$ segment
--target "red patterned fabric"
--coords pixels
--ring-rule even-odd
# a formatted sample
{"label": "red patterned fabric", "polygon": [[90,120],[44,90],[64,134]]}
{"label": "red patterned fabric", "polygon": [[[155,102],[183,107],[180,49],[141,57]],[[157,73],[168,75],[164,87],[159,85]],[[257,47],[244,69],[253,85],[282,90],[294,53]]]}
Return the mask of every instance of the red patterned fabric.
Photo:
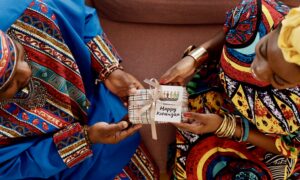
{"label": "red patterned fabric", "polygon": [[83,128],[81,127],[79,123],[76,123],[64,128],[53,136],[54,143],[55,143],[59,153],[68,167],[71,167],[77,164],[82,161],[86,158],[92,155],[92,152],[84,136]]}
{"label": "red patterned fabric", "polygon": [[151,157],[151,156],[147,149],[143,143],[141,143],[137,149],[135,153],[128,164],[118,176],[116,176],[114,180],[151,180],[158,180],[160,176],[159,168],[157,166]]}

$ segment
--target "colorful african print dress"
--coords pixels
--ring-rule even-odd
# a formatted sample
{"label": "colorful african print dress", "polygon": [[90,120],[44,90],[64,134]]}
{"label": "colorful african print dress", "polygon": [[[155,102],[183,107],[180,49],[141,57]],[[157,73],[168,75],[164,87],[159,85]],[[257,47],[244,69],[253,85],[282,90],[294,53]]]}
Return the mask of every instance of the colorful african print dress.
{"label": "colorful african print dress", "polygon": [[208,112],[220,114],[221,115],[228,112],[237,114],[245,118],[250,122],[251,128],[256,128],[262,132],[276,137],[276,147],[283,155],[276,155],[265,151],[264,149],[256,147],[248,143],[242,143],[226,138],[218,138],[214,135],[208,134],[202,136],[189,133],[178,130],[176,136],[176,143],[175,162],[171,172],[174,179],[274,179],[299,178],[297,161],[299,145],[300,109],[300,90],[298,87],[284,90],[276,90],[257,81],[251,76],[250,67],[255,55],[255,46],[260,39],[278,25],[288,11],[288,7],[274,0],[244,0],[235,8],[227,13],[227,18],[224,28],[226,35],[226,40],[220,60],[211,61],[201,67],[199,71],[188,85],[188,90],[191,94],[190,99],[190,107],[194,112],[204,113]]}
{"label": "colorful african print dress", "polygon": [[[0,108],[0,179],[37,179],[41,178],[58,179],[114,179],[128,163],[120,178],[126,179],[138,177],[142,179],[154,179],[157,175],[156,168],[149,159],[143,147],[138,147],[140,143],[139,133],[135,134],[115,145],[97,144],[89,146],[83,134],[83,125],[87,124],[91,125],[101,121],[111,123],[118,122],[126,115],[127,111],[120,100],[115,96],[101,83],[97,85],[93,82],[101,75],[105,75],[118,66],[120,58],[107,39],[100,26],[95,9],[85,6],[84,0],[65,0],[61,1],[43,0],[30,0],[14,1],[0,0],[0,29],[14,34],[14,38],[22,44],[29,59],[34,81],[47,90],[45,106],[40,108],[25,108],[16,103],[10,103]],[[143,171],[138,171],[141,164]],[[145,166],[149,167],[149,171]]]}

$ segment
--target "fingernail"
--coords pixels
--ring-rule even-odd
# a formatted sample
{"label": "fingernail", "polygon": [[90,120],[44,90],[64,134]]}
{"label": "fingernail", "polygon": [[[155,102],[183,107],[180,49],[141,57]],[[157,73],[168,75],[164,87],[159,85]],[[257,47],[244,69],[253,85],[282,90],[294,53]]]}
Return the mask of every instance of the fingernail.
{"label": "fingernail", "polygon": [[136,127],[138,129],[142,127],[142,124],[137,124]]}
{"label": "fingernail", "polygon": [[180,122],[185,123],[189,122],[188,121],[188,119],[184,119]]}
{"label": "fingernail", "polygon": [[129,94],[135,94],[137,90],[135,87],[134,88],[130,88],[129,90]]}
{"label": "fingernail", "polygon": [[161,83],[159,84],[164,84],[166,81],[167,80],[163,79],[159,81]]}
{"label": "fingernail", "polygon": [[124,121],[123,122],[122,124],[123,128],[124,129],[128,127],[128,123]]}
{"label": "fingernail", "polygon": [[184,115],[183,113],[184,117],[192,117],[192,114],[188,113],[184,113]]}

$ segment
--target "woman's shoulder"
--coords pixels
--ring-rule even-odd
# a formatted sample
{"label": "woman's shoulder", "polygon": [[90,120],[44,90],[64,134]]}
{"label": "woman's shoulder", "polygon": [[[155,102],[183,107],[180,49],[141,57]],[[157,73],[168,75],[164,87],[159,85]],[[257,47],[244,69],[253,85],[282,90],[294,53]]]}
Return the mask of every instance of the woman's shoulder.
{"label": "woman's shoulder", "polygon": [[226,41],[227,43],[235,46],[236,45],[243,45],[251,40],[256,32],[261,10],[261,0],[243,0],[243,1],[230,11],[228,11],[225,23],[225,27],[227,36],[226,37]]}
{"label": "woman's shoulder", "polygon": [[16,20],[19,16],[21,16],[24,11],[29,5],[32,0],[26,0],[18,1],[16,4],[16,1],[6,1],[2,0],[1,2],[0,0],[0,29],[3,31],[7,31],[7,30]]}
{"label": "woman's shoulder", "polygon": [[92,16],[97,15],[95,9],[86,5],[84,0],[54,0],[56,1],[50,0],[36,0],[37,3],[41,3],[45,5],[49,10],[49,11],[45,13],[49,13],[52,12],[55,16],[54,20],[57,20],[57,25],[62,29],[60,30],[64,31],[71,28],[75,30],[78,34],[82,34],[85,26],[86,20]]}
{"label": "woman's shoulder", "polygon": [[283,3],[279,1],[275,0],[243,0],[234,8],[228,12],[228,18],[230,18],[232,22],[231,26],[235,26],[236,25],[240,22],[250,17],[254,16],[258,17],[262,15],[260,14],[265,12],[262,9],[268,10],[271,13],[276,12],[281,13],[283,16],[286,15],[289,10],[289,7]]}
{"label": "woman's shoulder", "polygon": [[235,8],[228,12],[226,20],[225,27],[227,35],[226,42],[229,46],[238,46],[245,47],[253,42],[255,38],[257,33],[263,32],[262,36],[269,32],[275,27],[279,24],[282,19],[289,10],[289,7],[282,3],[278,1],[274,0],[244,0],[239,4]]}

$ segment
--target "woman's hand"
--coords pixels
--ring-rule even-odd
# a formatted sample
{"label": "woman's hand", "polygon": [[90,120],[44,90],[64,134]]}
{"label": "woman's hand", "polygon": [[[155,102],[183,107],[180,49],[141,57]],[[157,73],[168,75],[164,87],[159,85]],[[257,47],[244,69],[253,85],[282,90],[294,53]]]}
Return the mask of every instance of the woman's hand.
{"label": "woman's hand", "polygon": [[113,93],[118,96],[125,102],[127,102],[129,94],[134,93],[136,89],[142,89],[143,87],[142,85],[135,77],[128,73],[122,70],[118,69],[114,71],[109,75],[109,76],[104,82],[104,83],[109,90]]}
{"label": "woman's hand", "polygon": [[223,120],[223,118],[216,114],[205,114],[190,112],[186,112],[188,113],[184,113],[184,117],[188,120],[186,120],[182,123],[172,123],[173,125],[182,130],[194,133],[194,134],[198,134],[213,133],[218,129],[221,124]]}
{"label": "woman's hand", "polygon": [[159,82],[162,84],[174,83],[175,84],[184,85],[186,79],[192,75],[195,71],[196,69],[196,65],[195,61],[192,57],[188,56],[185,56],[184,58],[170,68],[167,72],[162,75]]}
{"label": "woman's hand", "polygon": [[114,124],[110,124],[103,122],[99,122],[88,128],[88,134],[90,141],[94,144],[98,143],[107,144],[115,144],[126,138],[134,133],[143,126],[141,124],[137,125],[133,125],[129,127],[128,126],[128,122],[124,121]]}

